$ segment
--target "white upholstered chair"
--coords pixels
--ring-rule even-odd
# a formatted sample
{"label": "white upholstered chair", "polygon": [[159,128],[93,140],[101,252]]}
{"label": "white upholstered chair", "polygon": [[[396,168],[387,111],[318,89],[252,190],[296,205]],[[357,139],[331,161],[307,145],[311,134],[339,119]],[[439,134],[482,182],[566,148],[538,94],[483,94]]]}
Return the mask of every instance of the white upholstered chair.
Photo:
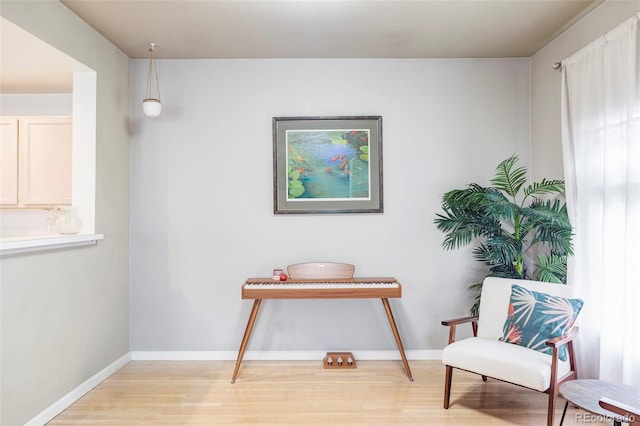
{"label": "white upholstered chair", "polygon": [[[449,409],[453,369],[455,368],[479,374],[485,382],[489,377],[549,394],[548,405],[547,425],[552,426],[556,400],[561,382],[577,378],[574,352],[572,342],[578,331],[576,326],[560,337],[546,341],[546,346],[552,349],[551,355],[526,347],[498,340],[503,336],[503,328],[508,315],[513,283],[532,291],[567,298],[572,297],[572,288],[565,285],[534,281],[487,277],[483,283],[478,316],[442,321],[443,325],[450,327],[448,346],[443,350],[442,361],[446,368],[444,399],[444,407]],[[471,323],[474,336],[456,342],[456,326],[465,323]],[[561,345],[566,345],[567,361],[562,361],[558,358]]]}

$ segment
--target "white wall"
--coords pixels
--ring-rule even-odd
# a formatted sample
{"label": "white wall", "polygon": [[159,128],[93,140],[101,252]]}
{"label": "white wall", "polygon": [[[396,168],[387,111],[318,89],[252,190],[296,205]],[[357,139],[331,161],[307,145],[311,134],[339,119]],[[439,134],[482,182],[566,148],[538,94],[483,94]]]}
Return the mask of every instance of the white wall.
{"label": "white wall", "polygon": [[[480,280],[487,272],[466,250],[445,253],[440,246],[443,236],[433,225],[443,192],[475,182],[487,184],[497,164],[514,153],[521,156],[523,165],[529,165],[529,59],[466,60],[160,60],[158,66],[164,113],[157,119],[144,118],[141,109],[148,62],[141,60],[132,61],[131,216],[131,350],[237,351],[252,303],[240,299],[240,286],[247,277],[271,276],[272,268],[305,261],[336,261],[356,264],[356,276],[396,276],[403,285],[403,298],[391,301],[406,350],[442,349],[448,337],[439,320],[465,314],[472,302],[467,286]],[[331,115],[379,115],[383,116],[384,214],[334,215],[274,215],[272,197],[272,116],[327,116]],[[249,350],[265,350],[396,349],[380,300],[293,300],[264,302]]]}
{"label": "white wall", "polygon": [[64,94],[0,94],[0,115],[6,116],[13,115],[40,115],[44,116],[61,115],[72,115],[72,93],[66,93]]}
{"label": "white wall", "polygon": [[24,424],[129,351],[128,263],[129,259],[129,58],[57,1],[3,1],[0,13],[4,17],[97,72],[96,181],[96,231],[106,236],[95,246],[6,257],[0,259],[0,425]]}
{"label": "white wall", "polygon": [[531,57],[532,99],[532,133],[531,137],[532,153],[532,173],[535,180],[543,178],[564,179],[561,134],[561,112],[560,108],[561,76],[560,70],[552,70],[552,64],[568,57],[605,33],[640,11],[640,0],[607,0],[570,28]]}

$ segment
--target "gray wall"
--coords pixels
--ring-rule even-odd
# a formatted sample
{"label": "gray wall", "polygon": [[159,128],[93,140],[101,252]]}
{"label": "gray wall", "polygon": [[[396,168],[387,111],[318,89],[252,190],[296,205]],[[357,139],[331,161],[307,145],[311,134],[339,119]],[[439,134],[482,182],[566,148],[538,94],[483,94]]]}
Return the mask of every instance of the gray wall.
{"label": "gray wall", "polygon": [[[640,1],[608,1],[535,55],[531,65],[531,127],[529,123],[529,60],[158,61],[165,111],[157,121],[141,117],[138,93],[143,93],[146,61],[133,61],[133,92],[129,92],[129,61],[123,54],[57,2],[2,2],[0,14],[98,72],[96,231],[106,235],[95,247],[3,258],[1,262],[1,334],[0,425],[24,423],[128,351],[130,321],[132,350],[236,350],[249,311],[249,302],[240,300],[240,285],[247,276],[267,276],[274,267],[302,261],[331,260],[356,263],[358,275],[396,275],[404,285],[404,298],[392,301],[407,350],[442,348],[447,338],[438,320],[465,312],[471,300],[465,287],[484,274],[467,251],[443,252],[433,222],[442,192],[474,181],[487,182],[496,163],[515,152],[533,167],[534,177],[562,177],[559,119],[559,74],[549,67],[640,10]],[[345,115],[374,114],[383,115],[385,210],[383,215],[308,216],[274,217],[271,212],[271,117],[282,115]],[[393,349],[392,339],[378,301],[275,301],[265,305],[250,350],[327,349]],[[132,109],[131,164],[131,322],[129,318],[129,101]],[[528,131],[532,132],[531,157]]]}
{"label": "gray wall", "polygon": [[[396,276],[403,285],[403,299],[391,301],[407,350],[439,350],[447,343],[446,329],[439,324],[443,318],[465,314],[472,302],[467,286],[480,280],[487,271],[465,250],[444,253],[440,245],[444,236],[433,225],[443,192],[475,182],[487,184],[497,164],[514,153],[521,156],[523,165],[529,165],[529,58],[524,59],[448,60],[162,60],[157,63],[165,111],[157,120],[142,116],[139,94],[144,93],[147,61],[134,59],[132,68],[131,327],[131,349],[135,351],[237,351],[252,302],[240,300],[240,286],[247,277],[270,276],[273,268],[306,261],[335,261],[355,264],[357,276]],[[274,216],[272,200],[272,116],[326,116],[330,115],[379,115],[383,116],[384,214]],[[293,300],[265,302],[249,349],[290,351],[359,350],[391,350],[396,347],[379,300]]]}
{"label": "gray wall", "polygon": [[1,402],[0,425],[23,424],[129,351],[129,305],[128,284],[129,250],[129,142],[128,127],[129,105],[129,61],[126,56],[57,1],[39,2],[3,1],[0,10],[1,15],[67,54],[97,71],[97,146],[96,231],[106,236],[96,246],[6,257],[1,260],[0,302],[1,306],[0,322],[1,370],[0,388]]}
{"label": "gray wall", "polygon": [[532,171],[534,179],[548,178],[553,179],[564,179],[561,134],[561,111],[560,107],[561,79],[561,71],[552,69],[553,63],[565,59],[597,38],[640,11],[640,0],[627,1],[609,0],[602,4],[531,57],[531,104],[532,116],[531,121]]}

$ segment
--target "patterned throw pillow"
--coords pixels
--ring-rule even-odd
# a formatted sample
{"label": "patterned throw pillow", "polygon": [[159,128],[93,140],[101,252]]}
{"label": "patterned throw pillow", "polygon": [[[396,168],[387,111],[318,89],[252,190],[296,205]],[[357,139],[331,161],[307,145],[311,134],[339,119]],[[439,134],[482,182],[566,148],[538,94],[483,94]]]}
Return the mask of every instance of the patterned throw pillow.
{"label": "patterned throw pillow", "polygon": [[[571,329],[584,303],[581,299],[569,299],[532,291],[517,285],[512,285],[512,290],[507,319],[504,324],[503,331],[504,336],[498,340],[527,347],[548,354],[552,354],[552,348],[546,346],[545,342],[552,338],[560,336]],[[566,349],[564,345],[559,348],[559,358],[565,362],[567,358]]]}

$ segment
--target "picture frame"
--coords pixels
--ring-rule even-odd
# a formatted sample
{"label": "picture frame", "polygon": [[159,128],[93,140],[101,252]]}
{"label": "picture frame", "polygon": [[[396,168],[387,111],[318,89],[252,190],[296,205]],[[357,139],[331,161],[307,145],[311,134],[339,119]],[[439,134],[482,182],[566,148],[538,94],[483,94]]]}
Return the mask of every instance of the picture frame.
{"label": "picture frame", "polygon": [[383,213],[382,146],[382,116],[334,116],[330,117],[273,117],[273,178],[274,214],[325,214],[348,213]]}

